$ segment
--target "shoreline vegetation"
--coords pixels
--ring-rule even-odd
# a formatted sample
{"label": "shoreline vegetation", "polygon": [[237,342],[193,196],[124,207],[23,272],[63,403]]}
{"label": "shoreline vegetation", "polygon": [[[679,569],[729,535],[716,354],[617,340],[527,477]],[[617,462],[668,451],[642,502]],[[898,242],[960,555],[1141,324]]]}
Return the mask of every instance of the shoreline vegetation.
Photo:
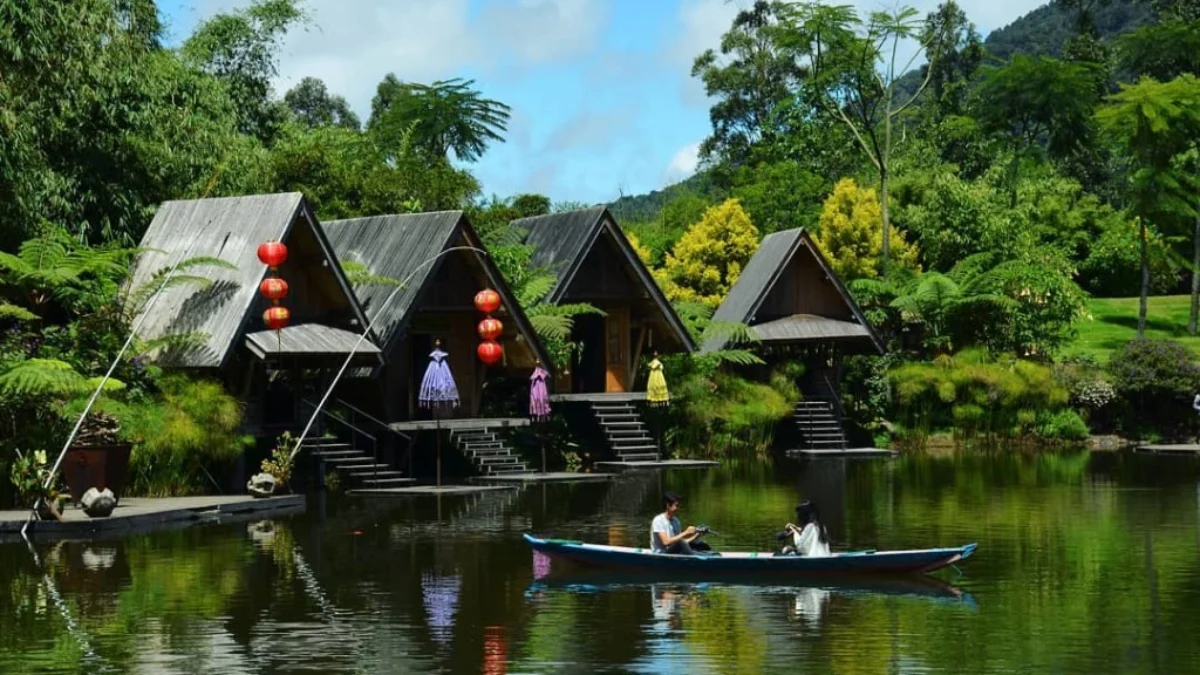
{"label": "shoreline vegetation", "polygon": [[[652,209],[622,215],[621,227],[697,343],[723,333],[725,350],[663,359],[674,402],[658,419],[669,450],[706,458],[765,454],[801,393],[795,358],[766,360],[752,330],[711,319],[766,235],[803,226],[887,346],[886,357],[846,357],[840,392],[852,444],[919,448],[947,432],[962,446],[1064,445],[1100,435],[1153,441],[1194,437],[1199,420],[1190,403],[1200,388],[1200,160],[1194,140],[1200,136],[1200,11],[1193,3],[1114,0],[1126,13],[1055,4],[1065,27],[1050,41],[1015,22],[998,41],[982,39],[964,8],[948,0],[925,16],[911,8],[872,13],[808,2],[754,2],[737,14],[718,47],[697,55],[691,71],[713,101],[711,134],[700,144],[701,173],[661,194]],[[506,136],[512,110],[473,81],[404,82],[391,73],[380,80],[365,120],[335,91],[341,83],[305,78],[287,92],[274,91],[283,39],[313,23],[298,0],[263,0],[204,19],[178,47],[169,47],[155,0],[97,0],[5,10],[12,0],[0,0],[0,14],[16,23],[0,46],[0,118],[9,124],[0,157],[0,477],[0,506],[29,498],[42,465],[24,458],[53,454],[124,340],[148,290],[128,287],[125,278],[154,211],[165,201],[300,191],[322,219],[460,209],[467,214],[554,359],[574,365],[583,348],[571,338],[575,320],[597,308],[549,303],[550,271],[536,268],[513,220],[580,208],[542,195],[485,196],[472,165]],[[165,347],[195,345],[199,336],[185,332],[137,344],[116,368],[97,409],[119,421],[121,441],[133,443],[129,495],[180,495],[220,488],[222,471],[264,440],[244,435],[244,403],[215,380],[162,368],[152,357]],[[172,282],[207,290],[220,259],[192,259]],[[550,439],[559,465],[578,461],[564,424],[553,424]],[[914,39],[921,47],[909,65],[891,63],[891,46]]]}

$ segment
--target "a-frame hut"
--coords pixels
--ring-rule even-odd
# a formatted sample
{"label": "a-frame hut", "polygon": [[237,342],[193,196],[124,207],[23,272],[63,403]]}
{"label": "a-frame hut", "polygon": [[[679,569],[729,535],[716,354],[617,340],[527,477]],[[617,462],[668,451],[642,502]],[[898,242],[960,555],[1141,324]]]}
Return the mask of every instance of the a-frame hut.
{"label": "a-frame hut", "polygon": [[592,414],[574,416],[576,426],[598,421],[609,451],[623,461],[656,460],[660,450],[643,423],[634,402],[644,400],[645,372],[639,365],[655,351],[665,354],[695,351],[696,345],[665,296],[605,205],[590,208],[516,220],[511,224],[526,231],[524,242],[533,247],[533,266],[549,270],[557,278],[547,300],[554,303],[587,303],[603,311],[604,315],[583,315],[576,317],[571,338],[583,348],[574,363],[559,365],[556,401],[586,404]]}
{"label": "a-frame hut", "polygon": [[[146,341],[168,338],[152,356],[164,366],[217,372],[229,390],[246,403],[245,423],[247,432],[268,437],[285,430],[298,433],[324,391],[322,386],[353,352],[358,364],[372,367],[381,363],[381,351],[370,338],[359,341],[367,321],[311,208],[300,193],[275,194],[165,202],[161,205],[140,244],[144,250],[131,273],[131,289],[155,287],[164,272],[182,259],[215,258],[230,264],[231,268],[209,265],[181,272],[205,277],[213,282],[206,288],[185,284],[167,286],[153,303],[146,302],[134,321],[142,321],[138,336]],[[292,314],[288,326],[279,331],[267,329],[262,316],[271,303],[260,294],[259,285],[270,271],[256,256],[260,243],[279,240],[288,247],[288,258],[277,270],[290,289],[282,303]]]}
{"label": "a-frame hut", "polygon": [[[524,425],[528,395],[528,377],[538,359],[552,368],[545,347],[463,212],[438,212],[379,216],[326,222],[325,228],[340,260],[358,262],[374,274],[405,284],[388,302],[396,286],[377,283],[363,283],[354,289],[379,338],[387,364],[375,379],[357,379],[345,387],[346,396],[372,415],[386,421],[393,430],[408,434],[437,427],[451,429],[457,446],[473,458],[480,469],[490,473],[525,469],[504,447],[486,455],[474,451],[475,441],[499,444],[494,432],[500,427]],[[458,408],[443,413],[437,425],[418,403],[419,390],[435,341],[440,341],[462,400]],[[484,318],[474,305],[474,296],[483,288],[497,291],[502,304],[495,317],[504,324],[502,361],[489,367],[477,357],[477,324]]]}
{"label": "a-frame hut", "polygon": [[[885,349],[882,342],[812,239],[802,228],[772,233],[765,238],[714,315],[713,321],[746,324],[760,341],[760,349],[769,361],[781,359],[800,360],[806,366],[801,388],[805,399],[798,404],[796,419],[802,434],[811,446],[846,446],[841,424],[839,381],[843,356],[849,354],[883,354]],[[726,347],[727,337],[719,336],[705,342],[701,353],[709,353]]]}
{"label": "a-frame hut", "polygon": [[606,316],[584,315],[576,319],[572,339],[584,345],[584,351],[576,363],[568,365],[567,376],[559,381],[561,392],[576,395],[619,394],[636,392],[640,360],[654,349],[662,353],[692,352],[696,346],[676,313],[606,207],[597,207],[517,220],[512,225],[526,230],[525,242],[533,247],[533,266],[547,269],[557,277],[547,300],[554,303],[588,303],[603,311]]}

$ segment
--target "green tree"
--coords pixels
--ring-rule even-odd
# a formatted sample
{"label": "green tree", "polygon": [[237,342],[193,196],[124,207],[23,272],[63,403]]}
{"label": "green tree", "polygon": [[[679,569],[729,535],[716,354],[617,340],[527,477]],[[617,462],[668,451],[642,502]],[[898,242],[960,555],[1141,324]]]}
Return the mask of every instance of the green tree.
{"label": "green tree", "polygon": [[701,143],[700,156],[704,161],[720,160],[736,167],[750,163],[754,148],[760,144],[769,144],[787,133],[785,109],[791,105],[803,72],[792,50],[780,42],[781,19],[787,3],[757,0],[751,8],[738,12],[730,28],[722,37],[718,52],[710,49],[695,59],[691,74],[703,82],[707,96],[717,98],[710,111],[713,133]]}
{"label": "green tree", "polygon": [[451,150],[460,161],[475,162],[483,155],[491,142],[503,142],[510,114],[510,107],[502,102],[485,98],[474,88],[474,81],[456,78],[427,85],[400,81],[392,74],[388,74],[378,86],[367,127],[387,151],[393,152],[407,133],[411,144],[430,158],[447,160]]}
{"label": "green tree", "polygon": [[285,109],[271,98],[271,81],[278,73],[278,48],[290,28],[306,19],[297,0],[255,0],[248,7],[228,13],[218,14],[203,22],[184,43],[181,52],[186,62],[213,75],[226,84],[239,116],[241,130],[266,142],[273,139],[284,119]]}
{"label": "green tree", "polygon": [[699,221],[684,234],[667,257],[664,266],[656,275],[668,298],[674,302],[699,302],[711,308],[718,307],[758,247],[759,233],[737,199],[729,199],[719,205],[710,207]]}
{"label": "green tree", "polygon": [[284,95],[284,102],[298,120],[310,127],[335,126],[356,130],[360,128],[361,122],[343,97],[329,93],[324,82],[314,77],[306,77]]}
{"label": "green tree", "polygon": [[[814,239],[839,277],[848,280],[881,275],[882,250],[881,231],[877,226],[879,221],[880,203],[873,189],[860,187],[853,179],[847,178],[838,182],[825,202],[819,219],[818,232]],[[890,249],[899,269],[919,269],[917,249],[906,242],[902,233],[897,230],[890,230]]]}
{"label": "green tree", "polygon": [[[927,44],[940,38],[926,30],[914,8],[906,7],[890,12],[873,12],[864,23],[851,6],[829,6],[813,2],[789,6],[789,29],[786,43],[811,58],[805,84],[806,89],[826,112],[842,122],[850,131],[879,176],[881,239],[881,269],[886,272],[890,255],[891,227],[889,196],[892,162],[896,141],[894,131],[900,116],[921,96],[931,79],[935,69],[929,68],[917,90],[902,97],[898,95],[899,80],[923,54],[936,66]],[[906,63],[897,62],[900,44],[915,39],[916,48]]]}
{"label": "green tree", "polygon": [[1147,229],[1149,223],[1168,223],[1173,219],[1198,217],[1196,192],[1200,187],[1196,174],[1184,167],[1182,155],[1191,149],[1200,133],[1200,82],[1193,75],[1183,75],[1165,83],[1145,78],[1135,84],[1123,86],[1098,113],[1099,123],[1131,165],[1128,189],[1133,210],[1139,216],[1141,276],[1138,328],[1138,337],[1144,337],[1150,280],[1150,268]]}
{"label": "green tree", "polygon": [[1099,93],[1096,87],[1096,68],[1094,64],[1066,62],[1046,57],[1015,55],[1011,62],[1003,66],[986,68],[978,90],[978,116],[983,129],[1007,139],[1014,152],[1010,163],[1009,184],[1012,203],[1016,205],[1016,190],[1022,161],[1043,152],[1052,158],[1063,159],[1080,150],[1088,138]]}
{"label": "green tree", "polygon": [[921,75],[928,75],[928,95],[931,108],[936,118],[967,115],[971,80],[983,61],[984,49],[982,41],[973,23],[969,21],[964,11],[954,0],[948,0],[927,16],[921,41],[928,46],[929,62],[920,67]]}

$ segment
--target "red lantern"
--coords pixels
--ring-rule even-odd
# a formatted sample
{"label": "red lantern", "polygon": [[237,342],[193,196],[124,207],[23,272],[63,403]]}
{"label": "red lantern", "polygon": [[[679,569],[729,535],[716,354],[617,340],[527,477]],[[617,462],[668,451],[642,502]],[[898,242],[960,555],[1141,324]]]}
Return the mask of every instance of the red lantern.
{"label": "red lantern", "polygon": [[290,318],[290,312],[286,307],[280,306],[271,306],[263,314],[263,321],[270,330],[280,330],[288,325]]}
{"label": "red lantern", "polygon": [[270,277],[263,280],[260,284],[259,288],[261,295],[275,303],[287,296],[289,288],[287,282],[280,278],[276,277]]}
{"label": "red lantern", "polygon": [[485,364],[492,365],[496,363],[502,358],[503,352],[502,346],[498,343],[490,339],[479,344],[477,348],[477,355]]}
{"label": "red lantern", "polygon": [[484,319],[478,324],[477,329],[478,334],[481,340],[489,341],[494,340],[501,336],[503,329],[503,324],[498,320],[490,317]]}
{"label": "red lantern", "polygon": [[274,268],[286,262],[288,254],[287,248],[283,243],[276,241],[270,241],[262,244],[258,247],[257,252],[258,257],[262,263]]}
{"label": "red lantern", "polygon": [[485,289],[476,294],[473,302],[479,311],[488,314],[495,312],[500,306],[500,296],[496,291],[489,289]]}

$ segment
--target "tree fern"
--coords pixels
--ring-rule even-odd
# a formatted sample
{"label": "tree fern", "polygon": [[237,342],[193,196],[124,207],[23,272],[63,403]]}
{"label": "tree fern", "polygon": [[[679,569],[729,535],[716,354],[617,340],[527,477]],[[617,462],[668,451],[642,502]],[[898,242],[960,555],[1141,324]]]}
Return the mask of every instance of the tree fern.
{"label": "tree fern", "polygon": [[518,293],[518,300],[525,306],[531,306],[544,300],[557,283],[557,279],[554,275],[548,274],[539,274],[525,280]]}
{"label": "tree fern", "polygon": [[[66,398],[90,393],[99,383],[99,379],[90,380],[81,375],[69,364],[60,360],[36,358],[17,362],[0,371],[0,395],[28,398],[39,397]],[[111,378],[106,386],[106,390],[115,390],[124,388],[124,384]]]}
{"label": "tree fern", "polygon": [[0,320],[33,321],[37,319],[37,315],[19,306],[8,303],[0,299]]}
{"label": "tree fern", "polygon": [[348,281],[354,287],[371,286],[404,287],[403,283],[399,280],[388,276],[375,274],[367,265],[351,260],[343,260],[339,262]]}

